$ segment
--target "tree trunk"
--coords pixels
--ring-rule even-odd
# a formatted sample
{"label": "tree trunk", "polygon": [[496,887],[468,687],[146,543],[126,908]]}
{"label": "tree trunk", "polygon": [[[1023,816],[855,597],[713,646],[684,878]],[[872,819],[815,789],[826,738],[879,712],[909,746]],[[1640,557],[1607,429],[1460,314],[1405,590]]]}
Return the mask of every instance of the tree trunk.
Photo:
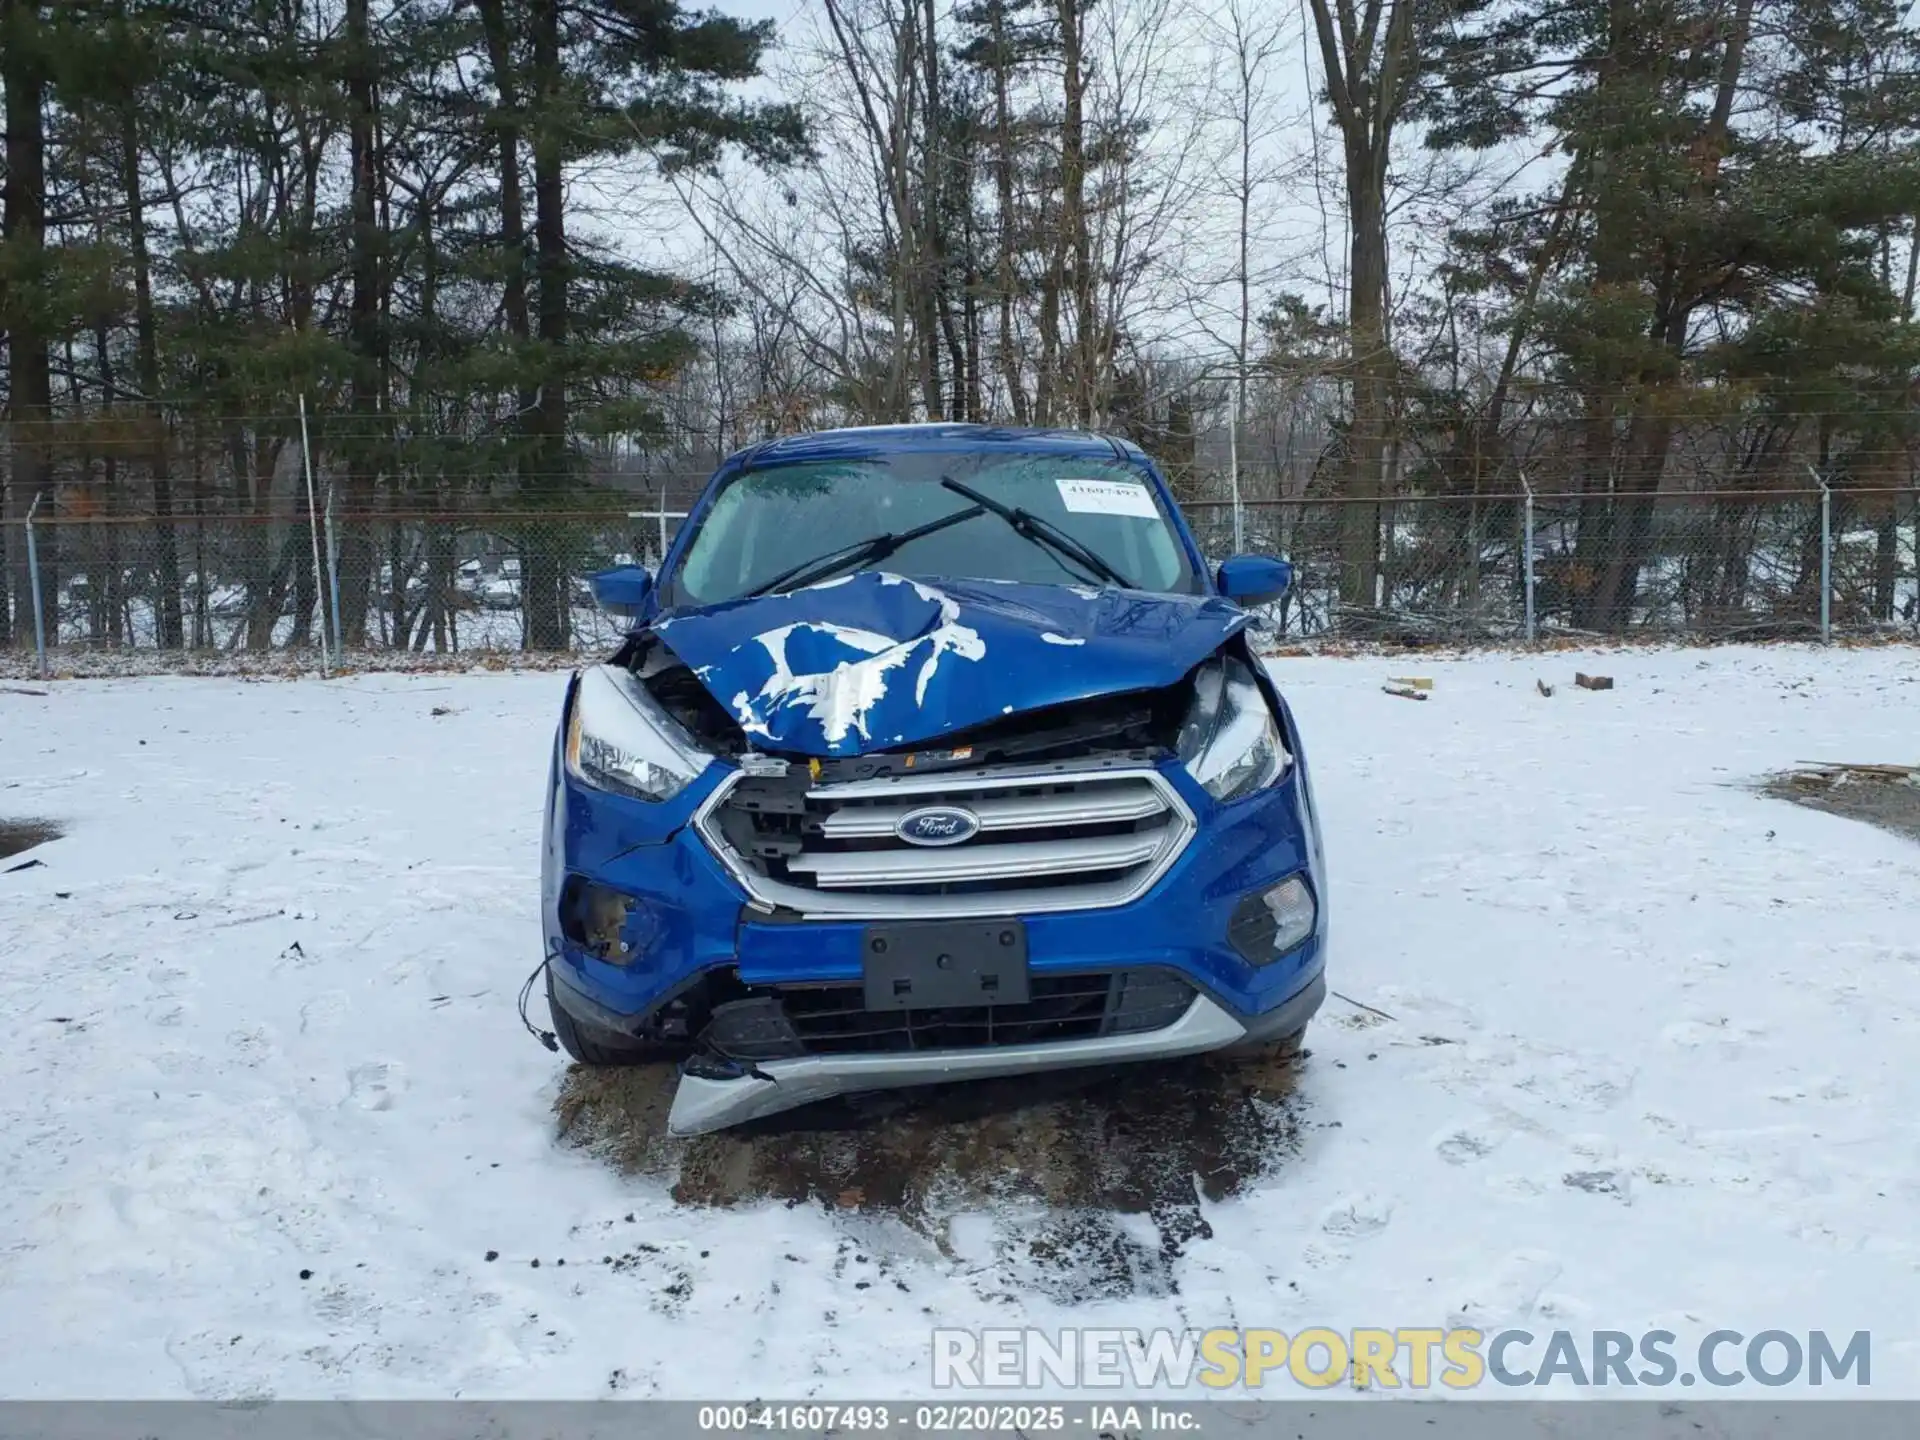
{"label": "tree trunk", "polygon": [[[1341,507],[1341,599],[1345,604],[1372,607],[1378,603],[1381,476],[1387,449],[1389,373],[1384,320],[1385,272],[1384,196],[1381,188],[1365,182],[1350,195],[1351,227],[1349,316],[1352,407],[1345,500]],[[1349,156],[1349,168],[1372,174],[1371,156]]]}
{"label": "tree trunk", "polygon": [[962,277],[961,304],[961,325],[964,342],[963,362],[964,378],[961,387],[964,405],[957,418],[970,422],[980,422],[984,415],[981,346],[982,322],[978,305],[980,278],[976,264],[978,249],[976,232],[970,221],[966,236],[966,265]]}
{"label": "tree trunk", "polygon": [[[1249,351],[1251,323],[1250,244],[1251,206],[1253,187],[1252,162],[1252,80],[1246,67],[1247,55],[1243,45],[1238,57],[1241,62],[1238,123],[1239,172],[1236,199],[1238,208],[1236,285],[1238,298],[1233,411],[1228,421],[1232,429],[1230,451],[1230,497],[1237,508],[1241,502],[1241,448],[1246,442]],[[1234,516],[1236,532],[1243,529],[1239,513]],[[1236,548],[1243,541],[1243,535],[1235,533]],[[1237,11],[1234,16],[1236,33],[1239,29]]]}
{"label": "tree trunk", "polygon": [[[492,126],[497,144],[503,250],[507,256],[502,303],[508,334],[522,347],[531,341],[531,328],[527,284],[527,246],[520,152],[522,131],[517,82],[513,72],[511,40],[502,0],[479,0],[479,10],[497,101]],[[539,400],[537,387],[523,383],[518,396],[520,414],[530,415]]]}
{"label": "tree trunk", "polygon": [[142,188],[137,99],[130,91],[120,107],[122,183],[125,196],[134,299],[135,363],[149,433],[151,482],[155,520],[153,539],[155,572],[154,614],[156,644],[163,649],[180,649],[184,641],[179,552],[172,516],[174,509],[170,444],[160,394],[161,383],[151,267]]}
{"label": "tree trunk", "polygon": [[1004,3],[995,3],[991,10],[992,24],[994,103],[994,175],[996,194],[996,296],[998,312],[997,360],[1016,426],[1028,426],[1032,419],[1013,321],[1017,272],[1014,183],[1015,151],[1010,94],[1011,54]]}
{"label": "tree trunk", "polygon": [[[564,221],[564,98],[560,54],[560,0],[535,0],[533,48],[535,119],[533,137],[538,336],[541,347],[541,387],[533,428],[542,500],[563,498],[570,469],[565,351],[568,329],[568,262]],[[565,549],[554,525],[534,523],[522,539],[522,586],[524,643],[528,649],[565,650],[570,644],[571,630],[565,571]]]}
{"label": "tree trunk", "polygon": [[[519,350],[516,429],[525,437],[517,455],[518,489],[522,507],[536,508],[555,476],[555,454],[564,462],[564,391],[560,394],[563,430],[557,447],[550,442],[544,427],[546,413],[543,388],[537,381],[532,358],[533,327],[528,281],[529,257],[521,151],[525,130],[520,87],[512,61],[512,40],[503,0],[479,0],[479,8],[497,100],[493,126],[498,149],[502,245],[506,259],[502,304],[507,331]],[[522,539],[523,644],[539,649],[535,637],[531,581],[536,572],[547,586],[557,565],[546,553],[538,525],[528,525]],[[557,32],[551,45],[538,52],[533,80],[537,99],[545,94],[549,73],[557,62]],[[541,610],[539,638],[551,641],[558,622],[552,606]],[[449,613],[450,643],[457,649],[457,614]],[[558,357],[548,355],[544,363],[554,366]],[[558,20],[549,7],[544,19]]]}
{"label": "tree trunk", "polygon": [[[946,353],[946,419],[966,420],[965,363],[964,343],[953,303],[949,224],[956,197],[964,195],[951,172],[950,132],[943,106],[936,0],[923,0],[916,10],[921,31],[918,43],[922,74],[924,151],[921,188],[926,272],[923,322],[932,346],[944,345]],[[938,406],[940,387],[936,363],[934,402]],[[944,418],[938,408],[929,411],[929,420]]]}
{"label": "tree trunk", "polygon": [[[22,299],[7,306],[4,318],[8,341],[11,465],[5,510],[8,520],[23,520],[35,498],[48,489],[52,478],[48,447],[51,416],[51,377],[49,343],[38,307],[41,275],[45,267],[45,71],[39,0],[0,0],[0,82],[4,82],[6,122],[4,204],[4,236],[12,255],[12,288]],[[17,623],[12,626],[14,642],[23,646],[33,641],[30,579],[24,542],[6,555]]]}
{"label": "tree trunk", "polygon": [[121,510],[121,474],[114,436],[119,417],[119,393],[109,327],[104,319],[97,319],[93,328],[94,364],[101,388],[103,413],[109,430],[101,455],[102,498],[93,556],[94,563],[89,581],[90,634],[116,649],[128,639],[122,625],[125,612],[125,568],[121,552],[122,529],[115,521]]}
{"label": "tree trunk", "polygon": [[1066,391],[1074,424],[1090,427],[1095,410],[1095,358],[1097,353],[1091,247],[1085,199],[1084,46],[1082,27],[1084,0],[1058,0],[1058,18],[1063,68],[1063,114],[1061,140],[1061,179],[1062,195],[1059,242],[1073,302],[1075,334],[1068,351]]}
{"label": "tree trunk", "polygon": [[1345,605],[1375,606],[1379,579],[1379,499],[1386,449],[1393,366],[1386,320],[1386,274],[1385,189],[1394,128],[1404,106],[1409,78],[1415,68],[1412,0],[1365,0],[1358,14],[1347,0],[1330,9],[1329,0],[1310,0],[1331,110],[1343,140],[1346,197],[1350,229],[1348,323],[1352,414],[1340,520],[1340,598]]}
{"label": "tree trunk", "polygon": [[1041,279],[1036,321],[1039,343],[1035,378],[1032,423],[1044,427],[1058,422],[1056,397],[1060,389],[1061,350],[1060,319],[1064,268],[1056,223],[1043,205],[1035,217],[1039,234],[1054,230],[1055,238],[1048,248],[1048,263]]}
{"label": "tree trunk", "polygon": [[244,494],[249,520],[239,526],[246,609],[240,632],[247,650],[269,649],[278,617],[276,568],[273,553],[274,526],[271,522],[272,498],[276,468],[274,457],[256,432],[248,430],[246,417],[230,417],[228,443],[236,490]]}
{"label": "tree trunk", "polygon": [[[285,643],[289,648],[301,649],[313,644],[315,613],[326,604],[326,599],[318,593],[317,580],[310,562],[313,515],[309,510],[289,528],[289,541],[301,545],[301,552],[294,560],[290,576],[293,595],[291,626]],[[304,508],[306,492],[303,484],[298,491],[300,506]],[[321,630],[325,631],[326,619],[321,615]]]}
{"label": "tree trunk", "polygon": [[451,523],[427,523],[424,530],[427,553],[427,593],[431,598],[433,648],[442,654],[457,647],[455,604],[458,597],[456,586],[456,533]]}
{"label": "tree trunk", "polygon": [[346,470],[339,538],[342,646],[365,647],[368,604],[373,581],[374,553],[370,521],[382,457],[380,399],[383,342],[379,310],[381,281],[380,233],[377,214],[378,178],[375,150],[375,58],[369,20],[369,0],[345,0],[346,87],[349,116],[351,215],[349,247],[350,293],[348,335],[352,366],[348,395],[352,434],[344,451]]}
{"label": "tree trunk", "polygon": [[1733,625],[1747,605],[1757,517],[1753,505],[1720,499],[1714,503],[1715,522],[1719,533],[1717,571],[1709,616],[1710,624],[1723,628]]}
{"label": "tree trunk", "polygon": [[1615,632],[1629,627],[1640,592],[1640,576],[1650,558],[1655,516],[1654,492],[1658,490],[1673,432],[1672,422],[1663,417],[1640,416],[1630,429],[1628,460],[1613,516],[1610,550],[1600,567],[1589,610],[1589,625]]}
{"label": "tree trunk", "polygon": [[1872,577],[1871,612],[1873,620],[1889,622],[1894,618],[1898,573],[1898,530],[1897,507],[1893,496],[1885,496],[1882,501],[1885,507],[1876,524],[1876,542]]}

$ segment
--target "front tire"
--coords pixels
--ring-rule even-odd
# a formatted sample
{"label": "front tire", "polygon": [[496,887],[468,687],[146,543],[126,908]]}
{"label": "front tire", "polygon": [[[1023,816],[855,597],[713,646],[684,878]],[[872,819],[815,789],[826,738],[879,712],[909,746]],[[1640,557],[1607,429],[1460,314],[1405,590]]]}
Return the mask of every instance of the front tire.
{"label": "front tire", "polygon": [[661,1058],[663,1052],[647,1042],[581,1024],[562,1005],[556,997],[556,984],[549,969],[546,980],[548,1006],[555,1038],[573,1061],[582,1065],[597,1067],[627,1066],[645,1063]]}
{"label": "front tire", "polygon": [[1255,1057],[1267,1060],[1292,1060],[1301,1054],[1307,1027],[1304,1025],[1294,1031],[1278,1037],[1243,1040],[1229,1047],[1228,1053],[1244,1057]]}
{"label": "front tire", "polygon": [[1275,1058],[1293,1059],[1299,1057],[1304,1047],[1304,1038],[1308,1027],[1303,1025],[1298,1029],[1272,1043],[1269,1052]]}

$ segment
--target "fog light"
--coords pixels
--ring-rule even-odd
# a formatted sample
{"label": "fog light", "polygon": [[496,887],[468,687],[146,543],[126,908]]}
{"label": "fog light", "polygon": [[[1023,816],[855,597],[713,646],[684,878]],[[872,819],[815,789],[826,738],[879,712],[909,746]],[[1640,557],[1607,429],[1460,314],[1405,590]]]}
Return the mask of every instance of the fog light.
{"label": "fog light", "polygon": [[1264,965],[1298,947],[1313,934],[1317,920],[1317,909],[1311,892],[1302,878],[1296,875],[1264,891],[1246,895],[1237,906],[1228,927],[1228,940],[1249,964]]}
{"label": "fog light", "polygon": [[651,928],[651,912],[638,900],[619,891],[574,876],[567,884],[560,907],[563,935],[598,959],[617,965],[632,964],[646,948]]}

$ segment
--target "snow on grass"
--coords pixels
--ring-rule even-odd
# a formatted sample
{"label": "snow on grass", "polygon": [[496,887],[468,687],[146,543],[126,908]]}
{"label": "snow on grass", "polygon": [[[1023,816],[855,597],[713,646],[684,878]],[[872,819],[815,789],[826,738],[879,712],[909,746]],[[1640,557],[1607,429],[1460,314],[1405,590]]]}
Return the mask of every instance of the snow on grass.
{"label": "snow on grass", "polygon": [[[1332,864],[1333,986],[1373,1010],[1330,1000],[1296,1079],[1289,1152],[1234,1195],[1198,1202],[1211,1233],[1188,1239],[1152,1286],[1077,1286],[1058,1272],[1060,1218],[973,1197],[932,1230],[870,1206],[676,1204],[663,1178],[626,1175],[554,1137],[561,1064],[520,1029],[513,997],[538,955],[536,842],[559,675],[360,675],[324,684],[185,678],[57,682],[44,697],[0,691],[0,817],[55,821],[66,833],[0,867],[0,1272],[0,1396],[912,1396],[929,1384],[929,1326],[1518,1325],[1534,1330],[1872,1329],[1874,1394],[1920,1395],[1911,1303],[1920,1269],[1920,847],[1871,828],[1763,798],[1749,783],[1799,760],[1915,761],[1920,669],[1914,650],[1770,648],[1424,659],[1283,657],[1274,666],[1307,735]],[[1389,674],[1436,680],[1418,706],[1380,693]],[[1611,692],[1575,690],[1575,669],[1614,675]]]}

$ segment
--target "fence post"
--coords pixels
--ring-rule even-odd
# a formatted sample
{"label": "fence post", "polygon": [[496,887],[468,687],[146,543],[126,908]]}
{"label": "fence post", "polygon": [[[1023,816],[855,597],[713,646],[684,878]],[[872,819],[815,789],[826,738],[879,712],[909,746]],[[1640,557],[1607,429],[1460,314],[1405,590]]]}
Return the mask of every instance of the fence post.
{"label": "fence post", "polygon": [[1536,639],[1534,491],[1522,470],[1519,477],[1523,488],[1523,546],[1524,627],[1526,643],[1531,646]]}
{"label": "fence post", "polygon": [[315,586],[315,602],[318,612],[322,675],[325,679],[329,673],[325,598],[325,582],[322,571],[320,544],[321,522],[315,498],[305,399],[303,392],[299,397],[299,411],[302,456],[308,502]]}
{"label": "fence post", "polygon": [[[663,494],[656,511],[628,511],[627,518],[631,521],[653,519],[657,521],[659,537],[659,548],[655,569],[664,562],[667,545],[667,519],[666,502]],[[639,563],[643,557],[639,549],[640,538],[636,529],[631,537],[635,550],[635,564]]]}
{"label": "fence post", "polygon": [[1244,552],[1244,535],[1240,480],[1240,471],[1237,442],[1240,417],[1237,406],[1229,425],[1229,458],[1233,537],[1233,552],[1237,555]]}
{"label": "fence post", "polygon": [[48,668],[40,574],[38,566],[34,517],[43,496],[37,492],[25,516],[25,537],[35,631],[38,675],[44,682],[48,677]]}
{"label": "fence post", "polygon": [[1808,469],[1820,490],[1821,523],[1820,590],[1820,636],[1822,645],[1831,643],[1832,558],[1833,552],[1831,526],[1831,487],[1815,468],[1809,465]]}

